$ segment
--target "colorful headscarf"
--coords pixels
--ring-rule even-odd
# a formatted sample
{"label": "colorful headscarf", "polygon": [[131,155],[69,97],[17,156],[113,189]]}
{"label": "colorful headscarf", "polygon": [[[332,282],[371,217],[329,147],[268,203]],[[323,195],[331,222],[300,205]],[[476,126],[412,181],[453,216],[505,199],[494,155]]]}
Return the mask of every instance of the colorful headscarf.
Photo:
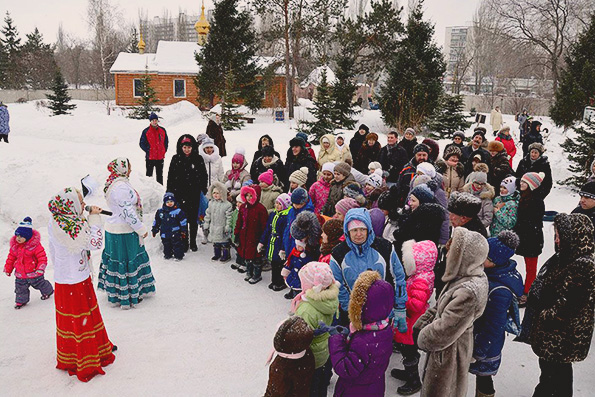
{"label": "colorful headscarf", "polygon": [[104,189],[104,193],[106,193],[115,180],[119,178],[123,178],[127,179],[128,172],[130,167],[130,161],[126,158],[120,157],[113,160],[108,164],[107,168],[110,173],[106,181]]}
{"label": "colorful headscarf", "polygon": [[90,238],[90,228],[87,220],[83,215],[83,210],[78,195],[78,190],[71,186],[60,191],[48,202],[48,208],[52,215],[53,222],[51,222],[52,234],[58,241],[58,242],[74,252],[85,249]]}

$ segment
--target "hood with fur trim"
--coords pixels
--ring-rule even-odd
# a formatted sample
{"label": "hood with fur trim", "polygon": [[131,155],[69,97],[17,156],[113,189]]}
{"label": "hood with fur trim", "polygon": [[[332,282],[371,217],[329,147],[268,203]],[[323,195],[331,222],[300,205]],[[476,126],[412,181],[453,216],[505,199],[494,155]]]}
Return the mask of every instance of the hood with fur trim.
{"label": "hood with fur trim", "polygon": [[595,243],[593,239],[593,225],[589,217],[583,214],[570,214],[560,213],[554,219],[554,227],[558,232],[560,241],[559,245],[556,249],[560,258],[560,263],[569,263],[580,257],[587,256],[593,256],[595,249]]}
{"label": "hood with fur trim", "polygon": [[[37,230],[33,229],[32,232],[32,236],[30,239],[23,243],[24,247],[25,250],[32,251],[34,250],[40,245],[41,241],[40,234]],[[10,240],[9,244],[11,248],[16,247],[20,244],[16,242],[16,236],[13,235]]]}
{"label": "hood with fur trim", "polygon": [[481,276],[484,272],[483,265],[489,253],[489,246],[486,239],[479,233],[467,230],[463,227],[456,227],[454,230],[450,248],[447,254],[445,273],[441,281],[448,282],[464,276]]}
{"label": "hood with fur trim", "polygon": [[[248,186],[244,186],[241,188],[240,195],[243,201],[244,202],[253,205],[260,200],[260,196],[261,190],[259,186],[255,185],[252,185]],[[252,198],[249,202],[246,198],[246,194],[248,194],[249,192],[252,196]]]}
{"label": "hood with fur trim", "polygon": [[383,280],[378,272],[374,271],[366,271],[360,274],[353,287],[350,298],[348,312],[350,321],[354,329],[359,331],[363,329],[363,325],[381,321],[387,318],[390,314],[392,310],[394,301],[394,288],[387,282]]}
{"label": "hood with fur trim", "polygon": [[305,292],[305,297],[308,302],[318,311],[326,315],[332,315],[336,313],[338,309],[339,305],[338,297],[339,295],[339,284],[336,280],[332,285],[325,289],[319,292],[315,291],[314,289],[310,289]]}
{"label": "hood with fur trim", "polygon": [[218,181],[215,181],[210,184],[207,195],[208,200],[213,198],[212,194],[214,189],[217,188],[221,195],[221,199],[225,201],[227,198],[227,189],[224,184]]}
{"label": "hood with fur trim", "polygon": [[495,192],[494,187],[487,183],[484,185],[483,189],[479,192],[474,191],[472,187],[472,182],[469,182],[463,186],[462,191],[465,192],[472,194],[479,197],[480,199],[485,200],[493,200],[495,196]]}

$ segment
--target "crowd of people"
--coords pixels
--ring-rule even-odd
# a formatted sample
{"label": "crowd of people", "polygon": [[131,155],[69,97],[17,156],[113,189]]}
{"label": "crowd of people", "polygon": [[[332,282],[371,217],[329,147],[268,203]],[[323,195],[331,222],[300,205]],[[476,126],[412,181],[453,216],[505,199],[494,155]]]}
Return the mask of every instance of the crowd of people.
{"label": "crowd of people", "polygon": [[[427,137],[420,142],[414,129],[408,127],[400,141],[398,132],[388,132],[385,147],[378,142],[378,135],[362,124],[347,144],[345,135],[324,135],[317,155],[303,132],[291,138],[284,162],[269,135],[262,135],[250,164],[242,148],[232,155],[231,168],[225,171],[221,158],[227,154],[219,119],[210,120],[207,134],[180,136],[170,164],[162,207],[155,213],[151,232],[144,226],[142,200],[128,180],[133,167],[126,157],[110,161],[104,193],[111,214],[104,229],[97,215],[102,209],[88,206],[89,217],[83,216],[84,196],[77,188],[66,188],[50,200],[50,255],[56,268],[55,291],[43,275],[48,260],[28,217],[16,229],[4,272],[16,275],[16,309],[28,304],[30,286],[41,291],[43,300],[55,293],[58,339],[58,366],[86,382],[114,360],[115,347],[107,336],[90,278],[90,250],[103,249],[98,288],[105,291],[111,304],[128,310],[156,291],[144,240],[150,234],[161,239],[164,259],[182,260],[188,251],[198,251],[199,230],[204,244],[213,244],[213,261],[228,263],[251,285],[263,281],[263,272],[270,272],[270,290],[285,291],[292,315],[277,328],[266,396],[325,396],[333,373],[338,375],[334,395],[385,395],[385,375],[393,352],[401,353],[403,368],[392,368],[390,375],[404,382],[396,392],[405,396],[421,391],[422,396],[466,396],[468,372],[477,376],[477,396],[493,396],[506,331],[518,335],[518,340],[530,344],[537,355],[542,373],[534,396],[572,396],[572,362],[584,360],[590,347],[595,300],[595,265],[594,260],[595,176],[581,188],[579,206],[570,215],[560,214],[554,219],[556,253],[537,271],[544,243],[543,227],[544,201],[553,186],[552,174],[537,120],[523,139],[524,156],[515,171],[511,165],[517,148],[508,126],[499,125],[496,138],[488,143],[485,128],[475,128],[468,144],[464,132],[456,132],[442,153],[437,142]],[[161,183],[169,136],[152,113],[149,127],[142,132],[140,145],[146,154],[146,174]],[[515,253],[525,258],[526,274],[524,282],[512,258]],[[428,353],[421,378],[419,368],[420,350]],[[518,308],[526,306],[522,325]],[[72,293],[86,297],[73,302]],[[83,315],[92,320],[78,324]]]}

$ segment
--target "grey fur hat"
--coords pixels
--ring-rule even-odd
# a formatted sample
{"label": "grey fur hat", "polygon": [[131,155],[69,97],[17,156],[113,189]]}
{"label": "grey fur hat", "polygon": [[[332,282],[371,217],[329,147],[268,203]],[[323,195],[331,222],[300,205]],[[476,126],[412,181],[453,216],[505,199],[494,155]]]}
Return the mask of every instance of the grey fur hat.
{"label": "grey fur hat", "polygon": [[449,198],[448,205],[448,211],[457,215],[462,216],[466,216],[471,218],[477,215],[481,209],[481,205],[482,203],[480,198],[475,196],[470,193],[464,192],[453,192]]}
{"label": "grey fur hat", "polygon": [[297,240],[302,240],[307,238],[307,244],[314,247],[318,246],[320,243],[320,239],[322,231],[321,226],[315,214],[310,211],[304,211],[297,215],[295,221],[291,225],[290,232],[292,237]]}

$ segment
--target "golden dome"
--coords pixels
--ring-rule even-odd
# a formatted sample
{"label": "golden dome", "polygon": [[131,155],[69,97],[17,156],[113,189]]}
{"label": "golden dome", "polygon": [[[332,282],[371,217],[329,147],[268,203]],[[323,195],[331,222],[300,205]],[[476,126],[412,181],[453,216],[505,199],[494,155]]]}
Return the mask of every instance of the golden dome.
{"label": "golden dome", "polygon": [[203,0],[202,5],[201,14],[198,21],[195,23],[194,27],[197,32],[198,36],[198,44],[204,45],[206,42],[208,33],[210,29],[210,25],[205,15],[205,11],[204,0]]}

